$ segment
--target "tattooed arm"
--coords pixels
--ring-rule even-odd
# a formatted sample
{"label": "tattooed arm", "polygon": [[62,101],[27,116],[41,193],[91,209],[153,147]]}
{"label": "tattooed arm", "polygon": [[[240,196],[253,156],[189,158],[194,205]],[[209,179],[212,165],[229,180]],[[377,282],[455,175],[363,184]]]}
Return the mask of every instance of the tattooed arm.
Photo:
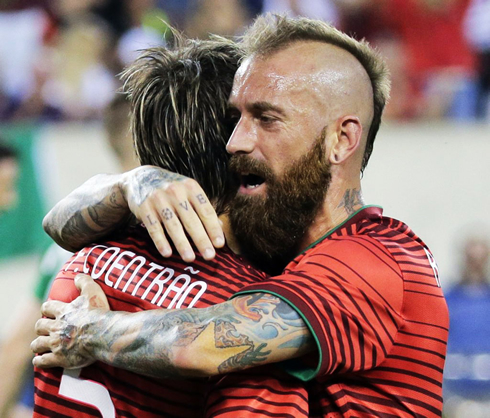
{"label": "tattooed arm", "polygon": [[90,179],[53,207],[43,220],[43,228],[57,244],[70,251],[75,251],[92,242],[106,235],[130,217],[130,211],[122,191],[120,184],[121,175],[112,175],[100,174]]}
{"label": "tattooed arm", "polygon": [[[135,313],[113,312],[103,309],[92,309],[78,299],[70,304],[54,301],[46,302],[43,306],[43,314],[49,318],[39,320],[36,329],[40,336],[31,345],[32,351],[43,354],[34,358],[34,365],[41,368],[56,367],[74,368],[84,366],[96,360],[141,374],[157,377],[181,377],[208,376],[240,370],[251,367],[297,357],[314,350],[316,346],[308,328],[297,312],[281,299],[269,294],[256,293],[237,297],[227,302],[204,309],[166,310],[154,310]],[[95,283],[83,275],[87,283]]]}
{"label": "tattooed arm", "polygon": [[137,219],[144,223],[159,252],[166,257],[172,255],[172,249],[167,238],[172,240],[178,252],[185,261],[193,261],[195,256],[184,229],[187,231],[201,253],[207,259],[213,258],[215,254],[214,247],[224,246],[224,236],[215,211],[197,182],[191,179],[154,166],[143,166],[119,175],[97,175],[78,188],[55,206],[46,216],[43,222],[43,226],[48,234],[63,248],[74,251],[108,234],[128,219],[132,212]]}

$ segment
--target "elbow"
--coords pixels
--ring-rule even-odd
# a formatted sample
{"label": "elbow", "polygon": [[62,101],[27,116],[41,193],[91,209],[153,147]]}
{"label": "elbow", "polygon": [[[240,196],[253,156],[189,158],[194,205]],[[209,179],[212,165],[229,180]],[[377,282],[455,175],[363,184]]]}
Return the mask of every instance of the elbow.
{"label": "elbow", "polygon": [[55,239],[56,235],[56,229],[54,228],[53,221],[53,216],[52,214],[53,210],[51,210],[51,211],[47,213],[43,219],[42,224],[42,226],[44,230],[51,238]]}
{"label": "elbow", "polygon": [[56,243],[60,244],[61,241],[60,232],[58,228],[56,228],[54,220],[53,209],[44,217],[44,218],[42,222],[42,226],[44,230]]}
{"label": "elbow", "polygon": [[48,235],[61,247],[70,252],[75,252],[81,248],[71,245],[70,243],[63,239],[63,234],[61,228],[57,227],[57,223],[55,221],[55,209],[51,209],[45,216],[42,222],[42,226],[47,235]]}

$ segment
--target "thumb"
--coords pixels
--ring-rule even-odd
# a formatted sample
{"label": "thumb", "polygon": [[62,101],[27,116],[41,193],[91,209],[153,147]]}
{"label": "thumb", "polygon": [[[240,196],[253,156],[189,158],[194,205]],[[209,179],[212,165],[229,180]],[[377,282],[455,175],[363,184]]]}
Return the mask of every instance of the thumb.
{"label": "thumb", "polygon": [[80,292],[81,296],[85,296],[89,303],[90,308],[98,308],[102,309],[111,310],[107,299],[102,289],[90,276],[84,274],[80,274],[75,277],[75,284]]}

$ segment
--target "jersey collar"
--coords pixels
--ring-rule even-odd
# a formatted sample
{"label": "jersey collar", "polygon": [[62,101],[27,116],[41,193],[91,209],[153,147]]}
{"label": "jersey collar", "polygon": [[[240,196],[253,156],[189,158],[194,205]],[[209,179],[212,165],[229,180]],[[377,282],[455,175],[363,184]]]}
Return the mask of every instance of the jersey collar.
{"label": "jersey collar", "polygon": [[352,214],[345,220],[327,232],[327,233],[304,249],[301,253],[303,253],[313,247],[317,244],[322,241],[329,236],[339,229],[352,225],[357,223],[363,219],[374,218],[380,218],[383,212],[383,208],[379,206],[375,205],[365,205]]}

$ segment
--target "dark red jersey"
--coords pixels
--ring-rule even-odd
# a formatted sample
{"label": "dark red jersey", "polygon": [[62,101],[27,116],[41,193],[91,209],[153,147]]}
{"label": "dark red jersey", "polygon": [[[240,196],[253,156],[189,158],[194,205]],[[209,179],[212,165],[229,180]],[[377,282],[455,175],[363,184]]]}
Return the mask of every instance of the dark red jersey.
{"label": "dark red jersey", "polygon": [[[449,321],[447,307],[439,283],[437,266],[426,245],[402,222],[384,217],[380,208],[367,206],[329,233],[293,260],[281,276],[247,286],[238,293],[257,292],[272,293],[285,300],[301,314],[313,334],[318,347],[317,354],[281,364],[286,371],[304,381],[295,391],[291,390],[291,402],[296,402],[309,417],[440,417],[442,409],[442,380]],[[266,411],[274,393],[284,393],[279,380],[264,382],[261,387],[249,390],[257,379],[252,375],[248,381],[230,375],[222,377],[208,402],[207,417],[259,416],[240,413],[250,401],[259,409]]]}
{"label": "dark red jersey", "polygon": [[[177,256],[166,259],[159,255],[144,228],[140,226],[127,230],[124,234],[101,244],[89,246],[76,253],[65,265],[56,278],[49,294],[49,298],[69,302],[78,296],[78,291],[74,285],[74,278],[79,272],[91,275],[105,292],[112,310],[135,312],[143,310],[164,308],[169,309],[201,308],[223,302],[245,286],[268,278],[265,274],[253,268],[246,262],[227,249],[218,250],[215,260],[207,261],[199,257],[191,264],[186,264]],[[139,418],[160,417],[201,417],[204,397],[208,389],[206,379],[172,380],[158,379],[142,376],[97,362],[93,365],[79,370],[64,371],[60,368],[45,370],[35,369],[35,417],[135,417]]]}

